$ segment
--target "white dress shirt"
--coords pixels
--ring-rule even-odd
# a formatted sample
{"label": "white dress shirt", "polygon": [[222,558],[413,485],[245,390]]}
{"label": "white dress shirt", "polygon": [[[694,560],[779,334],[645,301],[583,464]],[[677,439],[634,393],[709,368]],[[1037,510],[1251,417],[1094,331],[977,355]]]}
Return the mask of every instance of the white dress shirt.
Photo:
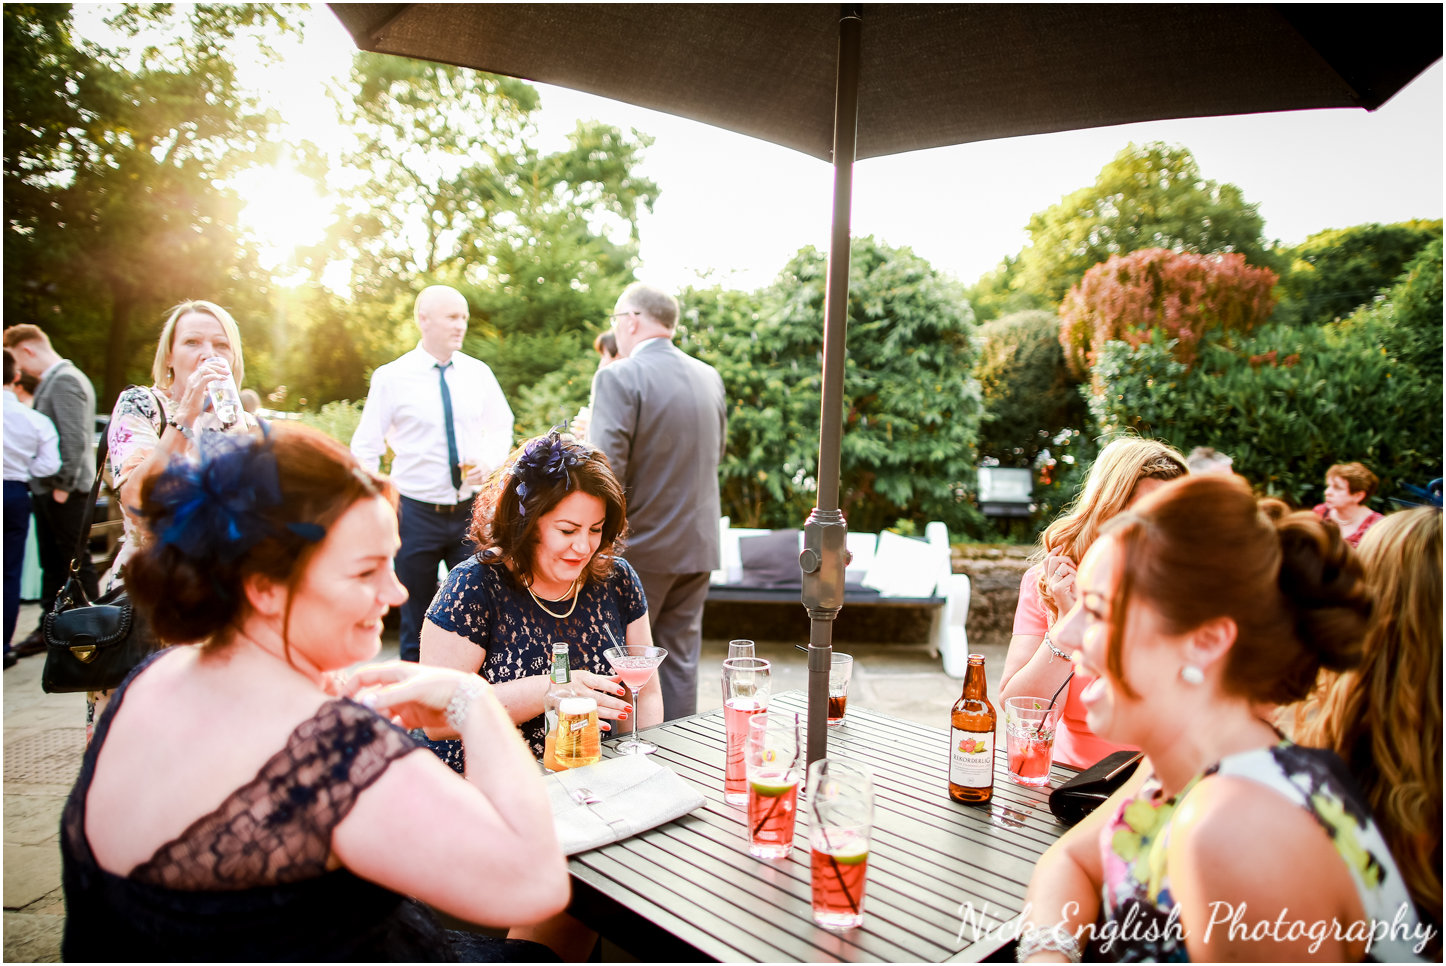
{"label": "white dress shirt", "polygon": [[25,481],[52,476],[59,471],[61,464],[57,431],[50,419],[22,403],[12,391],[5,389],[3,401],[4,430],[3,451],[3,477],[5,481]]}
{"label": "white dress shirt", "polygon": [[[400,493],[415,500],[442,505],[453,504],[471,498],[475,489],[464,481],[460,490],[453,488],[436,359],[419,345],[413,350],[374,371],[361,418],[350,447],[362,464],[375,471],[389,446],[394,454],[390,476]],[[479,360],[456,351],[445,373],[453,410],[455,435],[460,461],[477,463],[486,474],[502,464],[511,450],[513,439],[513,414],[490,367]]]}

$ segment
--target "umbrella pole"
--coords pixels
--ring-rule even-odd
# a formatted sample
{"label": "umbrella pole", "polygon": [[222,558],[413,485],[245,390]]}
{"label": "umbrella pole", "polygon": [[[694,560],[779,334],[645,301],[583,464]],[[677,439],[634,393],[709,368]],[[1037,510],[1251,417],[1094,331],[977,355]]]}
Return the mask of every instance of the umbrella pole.
{"label": "umbrella pole", "polygon": [[839,507],[843,392],[850,253],[852,174],[856,151],[857,107],[861,25],[858,4],[845,4],[841,9],[833,157],[835,176],[832,226],[826,288],[819,460],[817,465],[818,503],[804,525],[804,550],[801,554],[802,600],[810,618],[810,642],[808,650],[808,723],[807,758],[810,763],[827,755],[828,676],[831,662],[833,623],[843,603],[846,565],[846,523]]}

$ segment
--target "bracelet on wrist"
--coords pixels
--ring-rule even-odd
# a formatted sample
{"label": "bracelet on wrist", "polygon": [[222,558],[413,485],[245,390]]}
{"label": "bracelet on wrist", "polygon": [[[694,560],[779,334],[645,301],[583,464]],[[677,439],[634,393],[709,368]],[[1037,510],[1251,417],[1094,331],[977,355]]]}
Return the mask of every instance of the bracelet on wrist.
{"label": "bracelet on wrist", "polygon": [[1043,644],[1048,648],[1051,653],[1051,661],[1055,658],[1063,659],[1067,662],[1071,660],[1070,655],[1055,645],[1050,636],[1047,630],[1043,639]]}
{"label": "bracelet on wrist", "polygon": [[166,425],[177,430],[182,436],[189,440],[194,438],[192,429],[184,426],[173,416],[168,416],[166,420]]}
{"label": "bracelet on wrist", "polygon": [[463,681],[458,684],[445,710],[445,717],[449,726],[460,736],[462,726],[467,717],[473,702],[483,693],[484,688],[481,681],[474,677]]}
{"label": "bracelet on wrist", "polygon": [[1021,932],[1017,944],[1016,962],[1025,963],[1038,952],[1053,952],[1065,956],[1071,963],[1079,963],[1083,960],[1079,944],[1075,935],[1061,924],[1057,924],[1047,927],[1028,927]]}

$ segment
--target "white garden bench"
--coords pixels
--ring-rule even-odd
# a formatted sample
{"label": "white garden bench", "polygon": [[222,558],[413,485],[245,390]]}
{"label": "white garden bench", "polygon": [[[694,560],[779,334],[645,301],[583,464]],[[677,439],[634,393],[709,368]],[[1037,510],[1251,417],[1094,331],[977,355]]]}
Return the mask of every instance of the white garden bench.
{"label": "white garden bench", "polygon": [[[851,607],[920,607],[932,610],[929,643],[933,652],[940,656],[947,675],[964,678],[969,648],[965,626],[970,600],[969,576],[952,573],[948,534],[943,522],[928,523],[925,539],[907,538],[887,531],[880,534],[848,532],[846,545],[852,557],[846,569],[844,611]],[[727,516],[720,518],[720,567],[711,574],[708,601],[735,603],[801,603],[802,584],[797,554],[802,550],[803,531],[733,528]]]}

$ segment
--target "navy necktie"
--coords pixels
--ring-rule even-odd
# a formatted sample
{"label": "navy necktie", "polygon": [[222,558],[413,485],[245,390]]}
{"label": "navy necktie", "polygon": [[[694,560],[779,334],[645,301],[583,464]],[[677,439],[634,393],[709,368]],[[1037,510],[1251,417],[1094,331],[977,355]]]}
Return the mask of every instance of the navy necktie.
{"label": "navy necktie", "polygon": [[454,426],[452,401],[446,377],[446,370],[453,364],[449,362],[445,364],[438,363],[434,365],[438,370],[451,476],[453,488],[460,491],[462,484],[460,462]]}

